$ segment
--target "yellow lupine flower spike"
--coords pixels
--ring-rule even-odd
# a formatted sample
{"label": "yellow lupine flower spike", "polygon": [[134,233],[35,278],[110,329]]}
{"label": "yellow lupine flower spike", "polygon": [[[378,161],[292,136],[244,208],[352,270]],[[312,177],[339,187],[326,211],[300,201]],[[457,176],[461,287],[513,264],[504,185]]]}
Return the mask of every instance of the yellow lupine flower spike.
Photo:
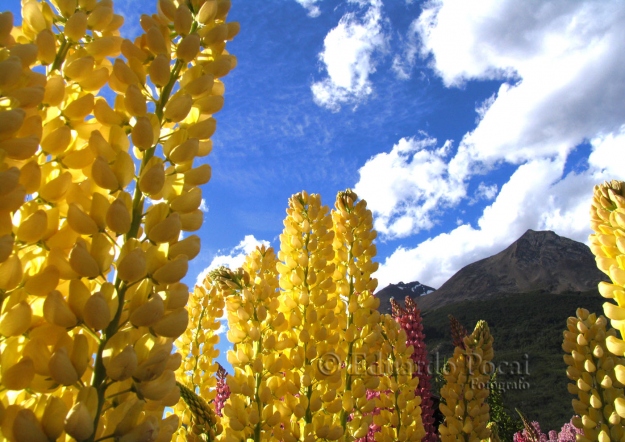
{"label": "yellow lupine flower spike", "polygon": [[456,346],[452,357],[449,361],[449,373],[444,375],[446,383],[441,390],[441,396],[444,401],[439,408],[445,416],[445,421],[439,428],[441,440],[447,441],[455,440],[460,435],[470,441],[484,440],[490,437],[490,429],[487,425],[489,421],[489,410],[486,402],[489,392],[488,382],[490,378],[489,365],[493,357],[493,339],[486,321],[479,321],[471,335],[464,337],[464,346]]}
{"label": "yellow lupine flower spike", "polygon": [[607,321],[605,317],[590,313],[585,309],[579,308],[575,317],[568,318],[562,348],[567,354],[563,357],[567,365],[567,375],[572,382],[568,384],[569,392],[578,397],[572,400],[573,409],[578,416],[571,421],[578,429],[583,429],[585,440],[600,440],[609,435],[609,438],[619,440],[625,433],[615,401],[623,396],[623,382],[625,378],[620,375],[625,372],[625,359],[612,355],[610,342],[615,339],[616,330],[607,328]]}
{"label": "yellow lupine flower spike", "polygon": [[[133,42],[118,36],[123,17],[114,13],[113,0],[25,0],[22,5],[22,26],[14,27],[12,13],[0,13],[0,90],[5,98],[0,105],[0,285],[5,301],[0,316],[1,410],[9,410],[2,429],[10,440],[56,439],[64,433],[78,440],[95,440],[113,436],[121,440],[134,440],[149,434],[168,441],[180,424],[176,415],[163,419],[163,408],[177,404],[180,394],[173,375],[183,359],[179,353],[172,353],[174,340],[182,335],[188,325],[188,288],[179,281],[187,274],[188,262],[200,253],[199,237],[193,235],[181,241],[180,230],[195,230],[202,224],[201,193],[197,187],[210,179],[210,165],[193,164],[196,157],[209,154],[215,122],[192,108],[197,95],[181,92],[178,83],[187,70],[204,71],[203,64],[221,57],[224,41],[208,49],[200,44],[198,30],[225,21],[224,10],[201,24],[197,19],[200,3],[190,9],[170,1],[161,2],[159,14],[144,20],[146,33]],[[176,139],[164,158],[157,144],[161,139]],[[107,84],[117,95],[109,104],[98,92]],[[144,88],[149,74],[158,91]],[[164,201],[146,210],[150,197]],[[201,139],[201,143],[192,141],[177,149],[191,138]],[[201,393],[210,393],[210,380]],[[169,33],[168,24],[174,22],[174,34]],[[182,101],[170,107],[180,94]],[[234,58],[225,56],[232,68]],[[155,60],[149,49],[159,54]],[[123,53],[126,59],[113,59]]]}

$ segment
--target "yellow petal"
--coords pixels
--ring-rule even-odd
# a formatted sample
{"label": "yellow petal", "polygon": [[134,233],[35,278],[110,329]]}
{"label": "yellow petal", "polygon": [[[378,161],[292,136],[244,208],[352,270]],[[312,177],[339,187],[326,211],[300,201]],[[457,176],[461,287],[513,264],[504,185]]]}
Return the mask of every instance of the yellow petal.
{"label": "yellow petal", "polygon": [[69,306],[60,292],[56,290],[52,290],[46,297],[43,308],[44,314],[44,318],[49,322],[64,328],[71,328],[77,325],[78,320],[75,314],[71,310]]}
{"label": "yellow petal", "polygon": [[94,430],[94,422],[85,404],[79,402],[74,405],[68,414],[64,428],[67,434],[77,440],[85,440],[93,434]]}
{"label": "yellow petal", "polygon": [[13,436],[16,442],[48,442],[48,438],[42,429],[40,424],[34,412],[29,409],[21,409],[17,413],[13,422]]}
{"label": "yellow petal", "polygon": [[[170,76],[170,63],[171,61],[169,57],[163,54],[158,54],[150,64],[148,71],[150,78],[154,84],[161,87],[165,85],[169,82]],[[183,116],[178,121],[182,120],[185,117]]]}
{"label": "yellow petal", "polygon": [[127,87],[126,93],[124,97],[124,105],[127,112],[131,115],[136,117],[141,116],[145,116],[147,112],[147,107],[145,98],[140,89],[135,85],[133,84]]}
{"label": "yellow petal", "polygon": [[21,222],[17,229],[16,236],[18,240],[28,243],[34,243],[40,240],[45,233],[48,221],[46,212],[43,210],[38,210]]}
{"label": "yellow petal", "polygon": [[71,129],[67,126],[64,125],[55,130],[42,139],[41,146],[43,151],[53,155],[57,155],[63,152],[67,149],[70,144],[72,140],[72,136]]}
{"label": "yellow petal", "polygon": [[186,62],[190,62],[196,57],[199,52],[200,48],[200,37],[197,33],[193,33],[184,37],[179,44],[176,53],[178,58]]}
{"label": "yellow petal", "polygon": [[91,328],[95,330],[102,330],[106,328],[112,319],[110,309],[103,295],[99,292],[97,292],[88,299],[85,304],[82,312],[85,323]]}
{"label": "yellow petal", "polygon": [[32,317],[32,310],[29,304],[24,301],[21,301],[5,311],[0,318],[0,334],[7,337],[10,336],[18,336],[26,332],[30,328]]}
{"label": "yellow petal", "polygon": [[48,364],[50,375],[56,383],[67,386],[72,385],[78,381],[78,375],[72,364],[66,349],[63,347],[59,347],[53,354]]}
{"label": "yellow petal", "polygon": [[205,184],[209,182],[212,175],[212,167],[208,164],[204,164],[196,168],[192,169],[185,172],[184,171],[185,183],[192,186],[197,186]]}
{"label": "yellow petal", "polygon": [[42,427],[49,439],[56,440],[64,430],[65,418],[68,412],[68,409],[64,401],[59,397],[53,396],[49,396],[41,421]]}
{"label": "yellow petal", "polygon": [[92,168],[92,176],[97,185],[105,189],[112,190],[117,190],[120,186],[118,179],[106,160],[102,157],[98,156],[94,162]]}
{"label": "yellow petal", "polygon": [[143,117],[138,117],[134,126],[131,133],[131,137],[134,145],[141,150],[145,150],[151,147],[154,143],[154,134],[152,126],[148,117],[142,116]]}
{"label": "yellow petal", "polygon": [[177,240],[180,234],[181,228],[182,228],[179,213],[174,212],[162,221],[158,223],[147,232],[148,237],[154,242],[158,244],[162,243],[171,242]]}
{"label": "yellow petal", "polygon": [[71,203],[69,206],[67,218],[68,223],[73,230],[78,233],[84,235],[92,235],[98,232],[98,227],[94,220],[87,214],[81,210],[76,203]]}
{"label": "yellow petal", "polygon": [[67,21],[65,25],[64,32],[67,38],[76,42],[80,40],[85,34],[88,26],[87,21],[87,14],[83,11],[78,11],[73,14]]}
{"label": "yellow petal", "polygon": [[33,361],[28,357],[22,357],[19,362],[3,371],[2,378],[2,383],[8,390],[22,390],[29,387],[35,375]]}
{"label": "yellow petal", "polygon": [[182,334],[187,327],[189,318],[186,308],[180,308],[167,313],[161,320],[152,326],[152,329],[157,335],[165,337],[176,338]]}
{"label": "yellow petal", "polygon": [[158,158],[153,157],[150,161],[139,179],[139,187],[142,192],[148,195],[154,195],[159,193],[163,188],[165,181],[165,173],[162,161]]}
{"label": "yellow petal", "polygon": [[169,259],[172,259],[179,255],[186,255],[190,261],[193,259],[200,253],[200,238],[196,235],[192,235],[182,240],[170,245],[168,255]]}
{"label": "yellow petal", "polygon": [[139,248],[136,248],[127,254],[120,260],[117,268],[118,272],[118,276],[122,281],[133,282],[145,277],[147,270],[147,264],[144,251]]}
{"label": "yellow petal", "polygon": [[188,270],[188,257],[185,255],[179,255],[173,260],[169,261],[164,265],[154,272],[153,277],[159,284],[170,284],[179,282],[186,274]]}
{"label": "yellow petal", "polygon": [[72,176],[70,172],[65,172],[43,185],[39,191],[39,195],[45,200],[51,202],[57,202],[63,198],[66,194],[72,182]]}
{"label": "yellow petal", "polygon": [[164,114],[165,118],[169,120],[174,122],[178,122],[182,120],[186,117],[190,110],[193,104],[193,100],[190,94],[178,94],[171,99],[165,107]]}
{"label": "yellow petal", "polygon": [[100,273],[100,269],[97,262],[89,253],[85,246],[84,242],[78,242],[71,251],[69,258],[69,263],[72,269],[81,276],[91,278],[97,277]]}

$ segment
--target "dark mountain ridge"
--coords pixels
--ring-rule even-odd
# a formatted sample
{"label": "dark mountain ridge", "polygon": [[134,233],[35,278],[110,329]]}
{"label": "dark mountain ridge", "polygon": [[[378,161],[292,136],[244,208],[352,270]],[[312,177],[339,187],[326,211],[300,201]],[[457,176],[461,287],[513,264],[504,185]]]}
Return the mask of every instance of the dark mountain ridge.
{"label": "dark mountain ridge", "polygon": [[403,301],[407,295],[414,299],[432,293],[435,289],[415,281],[408,283],[400,282],[397,284],[390,284],[375,294],[380,298],[380,304],[379,311],[386,313],[390,313],[391,309],[390,299],[393,298]]}
{"label": "dark mountain ridge", "polygon": [[[433,310],[450,304],[467,300],[482,300],[488,297],[527,292],[543,292],[553,294],[568,292],[581,292],[596,289],[598,282],[608,279],[596,266],[594,256],[585,244],[560,236],[551,231],[540,231],[528,230],[516,241],[503,251],[490,257],[477,261],[462,268],[438,289],[424,296],[414,297],[422,311]],[[381,299],[381,306],[390,305],[390,296],[403,299],[406,295],[389,289],[392,285],[378,292]]]}

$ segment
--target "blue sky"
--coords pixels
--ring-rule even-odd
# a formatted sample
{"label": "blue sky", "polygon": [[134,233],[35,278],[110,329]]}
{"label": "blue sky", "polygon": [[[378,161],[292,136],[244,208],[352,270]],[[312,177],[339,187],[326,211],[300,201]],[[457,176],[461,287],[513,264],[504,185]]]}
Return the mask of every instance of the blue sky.
{"label": "blue sky", "polygon": [[[221,264],[238,265],[244,253],[262,241],[276,246],[289,196],[302,190],[318,194],[331,206],[338,191],[351,187],[370,204],[378,234],[379,284],[415,281],[437,288],[464,265],[499,252],[529,229],[547,229],[585,243],[589,233],[588,210],[593,185],[608,179],[625,179],[625,2],[604,0],[590,1],[444,0],[425,2],[402,0],[234,0],[228,20],[241,22],[241,32],[226,48],[238,58],[238,67],[226,77],[226,104],[219,114],[213,152],[204,159],[213,167],[213,178],[203,189],[207,216],[200,231],[203,253],[193,261],[186,280],[191,286],[204,269]],[[125,16],[124,36],[137,36],[139,14],[156,12],[154,0],[117,0],[115,10]],[[4,0],[1,7],[19,12],[19,0]]]}

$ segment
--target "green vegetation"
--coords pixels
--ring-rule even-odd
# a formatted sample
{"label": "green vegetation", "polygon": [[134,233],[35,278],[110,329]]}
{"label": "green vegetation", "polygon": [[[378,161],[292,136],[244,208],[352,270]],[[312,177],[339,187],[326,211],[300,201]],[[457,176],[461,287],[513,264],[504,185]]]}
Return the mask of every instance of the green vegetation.
{"label": "green vegetation", "polygon": [[531,420],[538,420],[545,432],[552,429],[559,430],[563,424],[570,421],[573,411],[571,404],[572,396],[567,390],[566,365],[563,360],[562,340],[567,318],[575,315],[575,310],[580,306],[598,314],[603,314],[602,304],[606,300],[595,290],[587,292],[575,292],[560,294],[537,292],[493,297],[478,301],[464,301],[432,311],[423,313],[424,332],[433,370],[442,365],[444,360],[452,355],[453,349],[449,327],[448,315],[454,315],[467,329],[472,329],[479,319],[487,321],[494,337],[495,358],[493,362],[498,369],[497,384],[503,386],[503,402],[510,415],[516,417],[515,408],[519,408]]}

